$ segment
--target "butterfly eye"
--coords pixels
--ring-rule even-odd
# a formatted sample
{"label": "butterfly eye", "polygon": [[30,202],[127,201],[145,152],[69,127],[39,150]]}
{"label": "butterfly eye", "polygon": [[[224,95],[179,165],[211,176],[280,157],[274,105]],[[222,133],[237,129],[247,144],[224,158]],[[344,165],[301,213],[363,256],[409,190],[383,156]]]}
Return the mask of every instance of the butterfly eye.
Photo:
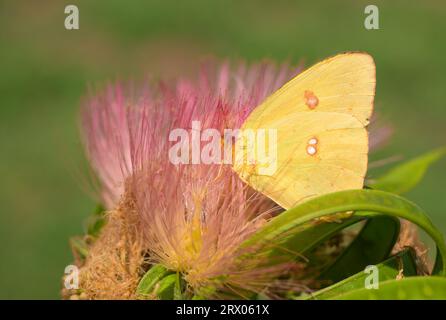
{"label": "butterfly eye", "polygon": [[306,90],[304,93],[305,103],[310,109],[315,109],[319,102],[319,100],[315,94],[311,91]]}

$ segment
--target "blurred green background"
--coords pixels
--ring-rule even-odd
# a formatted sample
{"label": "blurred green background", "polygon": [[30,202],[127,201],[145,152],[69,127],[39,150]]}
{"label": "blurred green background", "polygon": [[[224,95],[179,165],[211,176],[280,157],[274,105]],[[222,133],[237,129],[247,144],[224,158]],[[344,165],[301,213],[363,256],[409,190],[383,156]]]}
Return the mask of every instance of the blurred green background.
{"label": "blurred green background", "polygon": [[[184,73],[193,73],[201,59],[209,55],[224,58],[254,60],[269,58],[279,61],[303,62],[307,65],[342,51],[363,50],[374,55],[377,66],[377,83],[376,110],[394,126],[396,132],[390,144],[371,158],[378,159],[393,155],[413,156],[446,143],[446,40],[446,3],[442,1],[372,1],[380,8],[380,30],[367,31],[364,27],[364,7],[371,2],[355,1],[150,1],[4,1],[0,2],[0,237],[0,298],[59,298],[60,278],[72,258],[67,241],[70,236],[82,232],[83,220],[94,208],[94,201],[83,188],[82,178],[85,165],[82,148],[78,137],[78,107],[88,85],[121,78],[142,77],[148,73],[168,77]],[[434,166],[420,186],[407,196],[426,209],[436,224],[446,233],[446,160]],[[80,30],[69,31],[64,28],[64,7],[69,4],[76,4],[80,11]]]}

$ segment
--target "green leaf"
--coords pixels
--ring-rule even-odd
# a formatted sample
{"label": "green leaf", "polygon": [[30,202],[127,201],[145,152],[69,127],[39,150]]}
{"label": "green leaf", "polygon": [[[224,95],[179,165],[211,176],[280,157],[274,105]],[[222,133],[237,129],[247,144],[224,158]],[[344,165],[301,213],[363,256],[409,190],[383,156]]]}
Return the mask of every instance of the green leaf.
{"label": "green leaf", "polygon": [[159,281],[155,289],[155,293],[158,298],[162,300],[171,300],[174,298],[175,284],[177,280],[177,274],[170,274]]}
{"label": "green leaf", "polygon": [[176,278],[174,290],[174,294],[173,296],[174,300],[182,300],[184,299],[183,294],[183,281],[179,272],[176,273]]}
{"label": "green leaf", "polygon": [[446,148],[440,148],[406,162],[394,168],[371,184],[368,186],[374,189],[392,192],[398,194],[402,194],[408,192],[420,182],[430,165],[431,165],[445,155],[446,151]]}
{"label": "green leaf", "polygon": [[88,249],[89,249],[88,245],[84,239],[83,237],[72,237],[69,241],[71,249],[72,249],[74,256],[78,256],[81,260],[85,260],[88,255]]}
{"label": "green leaf", "polygon": [[101,216],[96,215],[94,216],[93,216],[89,219],[87,227],[87,234],[92,236],[93,237],[98,237],[102,229],[105,225],[106,224],[106,220],[105,218]]}
{"label": "green leaf", "polygon": [[216,290],[216,288],[212,286],[206,286],[208,287],[203,287],[199,289],[199,291],[195,293],[195,294],[192,298],[192,300],[205,300],[209,298],[211,296],[215,294]]}
{"label": "green leaf", "polygon": [[136,290],[137,294],[144,295],[150,294],[153,290],[156,284],[162,279],[166,276],[171,273],[170,271],[163,266],[159,264],[152,266],[141,279]]}
{"label": "green leaf", "polygon": [[313,249],[337,233],[350,226],[363,220],[363,217],[351,217],[344,220],[340,220],[336,222],[323,222],[308,221],[291,230],[288,235],[281,236],[280,240],[272,247],[269,253],[270,257],[289,255],[298,256],[296,255],[304,256]]}
{"label": "green leaf", "polygon": [[98,204],[95,208],[91,216],[90,215],[86,221],[86,233],[94,238],[96,238],[99,236],[100,232],[106,223],[105,212],[106,212],[104,207],[100,204]]}
{"label": "green leaf", "polygon": [[[368,218],[380,215],[387,215],[393,217],[406,219],[416,224],[426,231],[432,238],[435,242],[440,254],[436,256],[440,259],[446,256],[446,247],[442,234],[432,223],[426,214],[417,206],[413,203],[401,197],[387,192],[375,190],[348,190],[324,195],[314,198],[302,203],[296,207],[282,213],[265,224],[259,231],[254,234],[243,243],[241,247],[252,247],[260,249],[274,246],[281,235],[287,234],[298,226],[321,217],[327,216],[329,217],[340,212],[347,212],[354,211],[353,215]],[[441,264],[441,274],[446,275],[445,263]]]}
{"label": "green leaf", "polygon": [[[395,279],[400,274],[400,270],[402,270],[402,275],[406,277],[417,275],[417,267],[415,261],[413,250],[410,247],[404,250],[381,263],[376,265],[379,272],[379,281],[382,282],[388,280]],[[361,271],[352,276],[314,293],[306,297],[308,299],[316,299],[320,300],[325,299],[329,299],[356,289],[364,288],[365,281],[369,274],[363,271]]]}
{"label": "green leaf", "polygon": [[106,210],[104,206],[101,204],[97,204],[96,209],[95,207],[94,215],[101,216],[103,216]]}
{"label": "green leaf", "polygon": [[351,291],[334,297],[334,299],[341,300],[420,300],[424,299],[435,300],[442,300],[446,299],[446,278],[435,276],[425,276],[423,277],[409,277],[398,280],[390,280],[380,283],[379,289],[368,289],[364,288]]}
{"label": "green leaf", "polygon": [[399,219],[389,216],[378,216],[368,220],[360,232],[349,246],[337,258],[332,265],[325,270],[319,278],[325,280],[329,280],[333,283],[340,281],[362,270],[369,265],[374,265],[379,263],[387,258],[391,252],[398,238],[400,226]]}

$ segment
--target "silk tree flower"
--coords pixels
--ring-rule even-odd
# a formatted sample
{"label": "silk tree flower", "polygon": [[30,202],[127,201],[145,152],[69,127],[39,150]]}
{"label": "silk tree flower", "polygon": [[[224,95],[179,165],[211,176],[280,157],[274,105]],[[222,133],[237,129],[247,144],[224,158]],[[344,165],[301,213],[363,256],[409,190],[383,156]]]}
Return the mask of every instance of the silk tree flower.
{"label": "silk tree flower", "polygon": [[[126,87],[120,84],[110,85],[100,94],[91,96],[84,101],[81,115],[82,121],[82,136],[91,165],[99,181],[100,198],[107,208],[113,208],[118,202],[124,190],[124,180],[133,173],[132,157],[140,156],[133,161],[144,161],[145,151],[141,143],[144,138],[145,148],[159,149],[165,141],[163,134],[176,127],[190,127],[191,121],[199,119],[205,114],[204,122],[218,124],[217,130],[228,122],[238,128],[252,109],[271,93],[298,72],[285,65],[278,67],[268,63],[259,64],[248,67],[241,63],[235,71],[231,71],[227,62],[217,70],[215,65],[205,65],[196,81],[181,79],[170,85],[161,82],[156,85],[144,84],[137,87],[130,85]],[[131,143],[140,143],[132,148]]]}
{"label": "silk tree flower", "polygon": [[[293,282],[276,280],[280,277],[290,279],[303,268],[298,262],[280,261],[273,263],[264,257],[250,253],[252,248],[240,249],[240,245],[269,219],[283,210],[276,204],[241,181],[228,164],[172,164],[168,157],[170,148],[169,133],[176,128],[183,128],[191,132],[191,121],[199,121],[203,129],[210,128],[222,131],[228,128],[239,128],[248,115],[260,102],[299,72],[299,68],[263,63],[249,66],[242,64],[232,70],[228,64],[206,66],[195,81],[180,79],[172,83],[147,83],[137,86],[109,85],[104,91],[85,100],[82,111],[82,134],[89,160],[98,181],[98,197],[108,211],[107,224],[96,241],[92,244],[87,258],[81,269],[81,286],[87,298],[133,298],[137,283],[149,265],[158,264],[182,273],[191,291],[195,292],[208,287],[216,288],[221,292],[244,297],[245,292],[267,292],[274,297],[274,291],[300,284]],[[372,134],[371,145],[379,144],[386,133],[381,133],[376,144]]]}

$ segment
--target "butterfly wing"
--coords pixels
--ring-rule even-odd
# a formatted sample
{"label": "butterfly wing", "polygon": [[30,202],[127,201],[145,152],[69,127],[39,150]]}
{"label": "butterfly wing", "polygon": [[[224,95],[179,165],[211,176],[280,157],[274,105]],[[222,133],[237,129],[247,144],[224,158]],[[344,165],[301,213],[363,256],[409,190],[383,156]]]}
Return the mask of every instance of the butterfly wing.
{"label": "butterfly wing", "polygon": [[[261,129],[267,133],[275,130],[278,144],[274,147],[266,143],[266,149],[258,154],[257,148],[261,145],[260,141],[254,148],[247,147],[246,138],[239,138],[236,143],[236,162],[234,168],[241,178],[256,190],[265,194],[283,207],[287,209],[308,198],[323,194],[342,190],[362,188],[368,160],[368,137],[366,127],[372,112],[375,89],[375,66],[371,56],[364,53],[345,53],[322,61],[297,76],[269,97],[250,114],[242,127],[242,132],[250,131],[257,132]],[[261,169],[261,164],[275,160],[275,169],[266,174]],[[255,159],[249,163],[245,161],[252,150]]]}

